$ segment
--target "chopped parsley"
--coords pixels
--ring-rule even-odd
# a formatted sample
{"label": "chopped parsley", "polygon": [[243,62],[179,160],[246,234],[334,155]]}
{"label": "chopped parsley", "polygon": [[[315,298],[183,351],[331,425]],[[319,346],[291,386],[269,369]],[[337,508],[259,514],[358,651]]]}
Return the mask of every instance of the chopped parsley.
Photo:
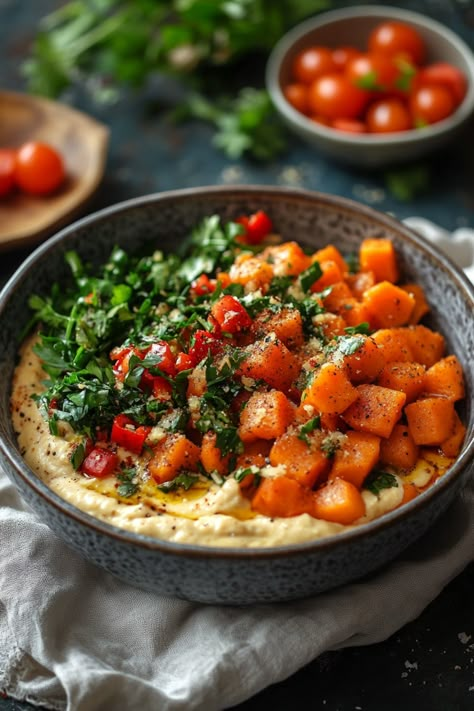
{"label": "chopped parsley", "polygon": [[396,476],[390,473],[376,470],[373,470],[368,476],[365,481],[363,487],[375,495],[378,496],[383,489],[398,487],[398,482]]}

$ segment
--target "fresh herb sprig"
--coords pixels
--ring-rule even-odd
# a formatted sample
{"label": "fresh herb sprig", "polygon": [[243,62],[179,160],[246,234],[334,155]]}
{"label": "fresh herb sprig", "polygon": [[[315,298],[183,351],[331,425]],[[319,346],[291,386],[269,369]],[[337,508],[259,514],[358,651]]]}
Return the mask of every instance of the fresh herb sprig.
{"label": "fresh herb sprig", "polygon": [[[331,0],[223,0],[204,2],[200,0],[103,0],[97,3],[86,0],[72,0],[43,19],[30,56],[23,66],[31,92],[55,98],[73,84],[81,82],[98,101],[112,101],[125,88],[143,86],[150,77],[158,73],[175,76],[201,94],[190,101],[186,112],[212,122],[217,128],[215,143],[231,157],[247,154],[264,159],[272,157],[282,150],[283,137],[267,95],[254,87],[243,88],[233,101],[222,97],[229,92],[229,80],[241,75],[237,64],[259,53],[266,55],[287,29],[305,17],[331,6]],[[216,88],[210,93],[210,75]]]}

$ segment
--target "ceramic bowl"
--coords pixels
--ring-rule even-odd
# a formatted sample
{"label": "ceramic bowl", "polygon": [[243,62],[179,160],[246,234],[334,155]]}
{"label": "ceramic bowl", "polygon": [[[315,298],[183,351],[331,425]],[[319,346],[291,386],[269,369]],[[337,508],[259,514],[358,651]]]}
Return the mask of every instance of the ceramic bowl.
{"label": "ceramic bowl", "polygon": [[[398,8],[374,5],[353,7],[323,13],[303,22],[284,35],[274,48],[269,58],[266,73],[267,88],[277,110],[288,127],[320,152],[345,163],[363,167],[380,167],[418,159],[442,147],[459,137],[474,110],[474,60],[471,50],[459,36],[446,27],[424,15]],[[311,120],[295,109],[285,99],[282,88],[289,82],[292,62],[298,52],[310,46],[319,45],[333,47],[349,45],[366,51],[369,33],[380,23],[386,20],[404,21],[416,28],[424,40],[427,50],[427,62],[443,61],[451,63],[464,72],[468,81],[468,89],[464,100],[453,114],[442,121],[424,128],[388,134],[356,134],[335,130]]]}
{"label": "ceramic bowl", "polygon": [[243,604],[282,601],[312,595],[360,577],[386,563],[423,534],[455,497],[471,473],[474,448],[474,414],[469,399],[474,391],[474,374],[471,365],[474,348],[474,290],[462,272],[424,240],[392,218],[346,199],[300,190],[258,186],[200,188],[152,195],[121,203],[80,220],[44,243],[29,257],[7,284],[0,298],[0,364],[4,383],[10,383],[16,362],[20,335],[28,319],[28,298],[32,292],[48,292],[52,282],[65,278],[64,252],[73,249],[92,263],[102,263],[116,243],[127,250],[136,250],[153,240],[157,248],[172,249],[202,217],[217,213],[226,219],[265,208],[283,238],[300,240],[315,249],[333,241],[344,252],[355,252],[364,236],[387,237],[394,241],[405,278],[421,283],[433,308],[430,325],[444,331],[450,351],[456,353],[465,370],[468,395],[463,416],[468,426],[465,445],[456,463],[437,483],[409,504],[357,529],[314,542],[267,549],[226,549],[173,543],[129,533],[102,522],[79,510],[51,492],[26,465],[17,446],[10,418],[9,389],[6,385],[0,394],[0,462],[28,504],[63,540],[85,557],[132,585],[164,594],[208,603]]}

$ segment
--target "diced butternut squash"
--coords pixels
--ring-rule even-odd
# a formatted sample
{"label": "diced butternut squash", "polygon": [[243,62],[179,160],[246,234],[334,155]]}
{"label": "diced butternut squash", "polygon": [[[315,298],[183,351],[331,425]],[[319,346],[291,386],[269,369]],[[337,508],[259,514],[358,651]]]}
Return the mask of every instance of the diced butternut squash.
{"label": "diced butternut squash", "polygon": [[395,284],[399,278],[399,273],[396,254],[393,244],[390,240],[381,238],[368,238],[362,241],[359,251],[359,261],[361,270],[373,272],[377,282],[388,281]]}
{"label": "diced butternut squash", "polygon": [[334,478],[314,493],[314,516],[320,519],[344,525],[350,525],[366,514],[365,504],[359,489],[350,482],[340,478]]}
{"label": "diced butternut squash", "polygon": [[238,374],[252,378],[256,380],[262,379],[272,387],[287,392],[299,372],[297,360],[287,347],[272,334],[263,338],[244,348],[245,357],[238,369]]}
{"label": "diced butternut squash", "polygon": [[350,381],[354,383],[370,382],[375,380],[385,365],[385,359],[382,348],[370,337],[360,335],[357,337],[364,341],[354,353],[344,357],[344,362]]}
{"label": "diced butternut squash", "polygon": [[351,383],[344,368],[334,363],[327,362],[320,367],[315,373],[312,380],[302,394],[301,403],[312,405],[318,411],[322,413],[342,413],[357,399],[358,395],[357,391]]}
{"label": "diced butternut squash", "polygon": [[406,394],[406,404],[416,400],[424,388],[425,366],[414,362],[394,361],[386,364],[379,376],[377,380],[377,384],[387,388],[401,391]]}
{"label": "diced butternut squash", "polygon": [[371,329],[375,327],[373,316],[363,301],[361,302],[354,298],[352,298],[344,303],[343,307],[340,311],[340,315],[345,319],[347,326],[354,327],[364,322],[369,323]]}
{"label": "diced butternut squash", "polygon": [[351,482],[360,489],[366,477],[378,462],[380,449],[380,438],[374,435],[367,433],[349,430],[345,435],[340,447],[336,451],[333,458],[333,462],[331,472],[329,476],[329,480],[339,477]]}
{"label": "diced butternut squash", "polygon": [[201,446],[201,462],[206,472],[210,473],[214,471],[221,475],[227,474],[229,470],[230,456],[229,454],[223,456],[221,451],[215,442],[217,438],[215,433],[210,431],[204,434]]}
{"label": "diced butternut squash", "polygon": [[355,300],[349,287],[344,281],[339,281],[331,285],[331,291],[323,300],[324,307],[329,311],[342,315],[344,317],[345,307],[347,305],[351,306]]}
{"label": "diced butternut squash", "polygon": [[403,494],[402,499],[399,506],[401,506],[417,497],[420,493],[416,485],[410,482],[403,482]]}
{"label": "diced butternut squash", "polygon": [[251,504],[253,510],[265,516],[273,518],[283,518],[297,516],[306,513],[312,515],[313,511],[313,496],[312,492],[297,481],[284,476],[273,478],[264,478],[259,485]]}
{"label": "diced butternut squash", "polygon": [[265,290],[273,278],[273,270],[270,264],[258,258],[247,255],[240,255],[236,260],[229,270],[229,276],[232,283],[242,284],[247,292],[257,291],[259,289]]}
{"label": "diced butternut squash", "polygon": [[297,480],[306,487],[312,488],[316,483],[330,468],[330,462],[326,455],[321,449],[322,433],[318,431],[307,434],[303,436],[298,428],[291,428],[276,440],[270,452],[270,462],[273,466],[284,465],[286,469],[286,475]]}
{"label": "diced butternut squash", "polygon": [[253,466],[261,467],[265,466],[271,449],[272,443],[267,440],[254,440],[256,441],[244,443],[244,451],[237,456],[236,468],[245,468]]}
{"label": "diced butternut squash", "polygon": [[378,344],[382,351],[386,362],[395,362],[405,361],[407,362],[415,360],[409,344],[409,339],[407,329],[401,328],[393,329],[385,328],[375,331],[372,335],[373,340]]}
{"label": "diced butternut squash", "polygon": [[331,261],[335,262],[338,266],[343,275],[348,271],[348,267],[346,262],[341,253],[334,245],[331,244],[316,251],[312,257],[312,261],[317,261],[320,263],[327,261]]}
{"label": "diced butternut squash", "polygon": [[447,439],[442,442],[440,446],[444,455],[448,457],[457,457],[461,449],[466,433],[466,428],[462,422],[457,412],[455,410],[452,429],[450,434]]}
{"label": "diced butternut squash", "polygon": [[346,322],[342,316],[328,312],[317,315],[315,318],[315,323],[321,330],[324,336],[327,340],[331,340],[334,337],[340,335],[345,335]]}
{"label": "diced butternut squash", "polygon": [[311,258],[305,254],[300,245],[295,242],[291,241],[282,244],[268,247],[261,253],[260,258],[270,264],[275,276],[297,276],[311,265]]}
{"label": "diced butternut squash", "polygon": [[269,309],[262,310],[256,317],[251,328],[252,333],[255,337],[260,338],[270,333],[274,333],[278,339],[284,343],[291,351],[304,343],[303,323],[301,315],[298,309],[294,308],[285,307],[276,313],[273,312]]}
{"label": "diced butternut squash", "polygon": [[240,416],[239,436],[243,442],[249,442],[261,439],[274,439],[283,434],[293,419],[294,411],[294,406],[282,391],[274,389],[268,392],[254,392],[248,401]]}
{"label": "diced butternut squash", "polygon": [[371,433],[380,437],[389,437],[400,417],[406,400],[406,394],[400,392],[372,384],[357,385],[358,398],[342,415],[349,426],[358,431]]}
{"label": "diced butternut squash", "polygon": [[155,446],[153,455],[148,465],[149,472],[159,484],[169,481],[176,477],[181,469],[187,470],[196,471],[200,456],[200,448],[180,433],[174,433],[168,435]]}
{"label": "diced butternut squash", "polygon": [[411,324],[417,324],[430,310],[422,287],[413,283],[401,285],[401,288],[411,294],[415,300],[415,305],[410,317],[409,322]]}
{"label": "diced butternut squash", "polygon": [[406,470],[412,468],[417,462],[419,455],[419,448],[415,443],[407,426],[402,424],[396,424],[389,438],[382,440],[380,448],[380,461],[384,464],[392,466],[398,469],[402,469]]}
{"label": "diced butternut squash", "polygon": [[450,355],[440,360],[429,368],[426,372],[424,379],[424,392],[428,394],[441,395],[448,399],[455,401],[464,398],[465,394],[463,371],[458,359],[455,355]]}
{"label": "diced butternut squash", "polygon": [[455,412],[453,401],[438,397],[428,397],[416,401],[406,406],[405,411],[409,429],[415,443],[419,445],[431,446],[440,445],[451,435],[454,426]]}
{"label": "diced butternut squash", "polygon": [[364,292],[362,303],[366,306],[371,315],[371,323],[376,324],[378,328],[386,328],[402,326],[408,323],[415,304],[415,300],[413,296],[399,287],[388,281],[381,281],[376,284]]}
{"label": "diced butternut squash", "polygon": [[445,340],[441,333],[432,330],[421,324],[409,326],[404,329],[412,355],[412,360],[423,364],[429,368],[443,357],[445,349]]}
{"label": "diced butternut squash", "polygon": [[322,276],[314,282],[310,289],[311,292],[316,293],[337,282],[343,281],[344,277],[344,273],[335,261],[327,260],[325,261],[319,262],[322,272]]}
{"label": "diced butternut squash", "polygon": [[370,271],[360,271],[353,274],[347,274],[345,279],[351,290],[354,297],[358,299],[362,298],[365,291],[376,284],[374,272]]}

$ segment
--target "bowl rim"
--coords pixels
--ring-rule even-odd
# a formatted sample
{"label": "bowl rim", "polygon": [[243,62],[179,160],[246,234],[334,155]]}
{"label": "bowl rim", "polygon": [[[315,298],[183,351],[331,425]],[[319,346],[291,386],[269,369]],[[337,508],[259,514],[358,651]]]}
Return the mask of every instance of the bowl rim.
{"label": "bowl rim", "polygon": [[[164,554],[193,559],[269,560],[330,551],[390,527],[392,522],[409,517],[412,512],[422,507],[449,487],[453,480],[461,478],[474,459],[474,437],[442,478],[413,500],[382,516],[352,529],[319,539],[271,547],[232,547],[174,542],[128,531],[98,519],[76,507],[51,490],[26,463],[19,451],[0,435],[0,456],[35,494],[62,514],[96,533],[110,537],[121,543]],[[420,235],[404,225],[395,218],[349,198],[305,189],[266,185],[246,185],[224,186],[220,185],[181,189],[159,192],[128,199],[102,209],[71,223],[34,250],[12,275],[0,293],[0,318],[20,285],[43,258],[77,232],[86,229],[90,225],[131,210],[164,202],[199,200],[231,194],[235,197],[259,197],[263,201],[281,199],[324,205],[351,214],[357,213],[370,220],[397,233],[401,238],[419,250],[440,269],[448,273],[459,292],[474,306],[474,286],[450,258]]]}
{"label": "bowl rim", "polygon": [[[266,65],[265,80],[268,92],[277,109],[289,123],[297,124],[300,129],[340,145],[368,147],[386,145],[410,145],[431,139],[463,124],[470,116],[474,110],[474,54],[465,41],[452,30],[438,21],[414,11],[391,6],[371,5],[359,5],[354,7],[342,8],[320,13],[301,22],[292,28],[279,39],[270,54]],[[279,76],[281,66],[294,44],[315,30],[336,21],[363,17],[366,13],[370,18],[385,17],[416,24],[442,36],[463,56],[469,68],[467,79],[467,91],[463,100],[454,113],[442,120],[420,130],[415,129],[390,133],[376,134],[358,134],[339,131],[313,121],[292,107],[286,99],[282,91]]]}

